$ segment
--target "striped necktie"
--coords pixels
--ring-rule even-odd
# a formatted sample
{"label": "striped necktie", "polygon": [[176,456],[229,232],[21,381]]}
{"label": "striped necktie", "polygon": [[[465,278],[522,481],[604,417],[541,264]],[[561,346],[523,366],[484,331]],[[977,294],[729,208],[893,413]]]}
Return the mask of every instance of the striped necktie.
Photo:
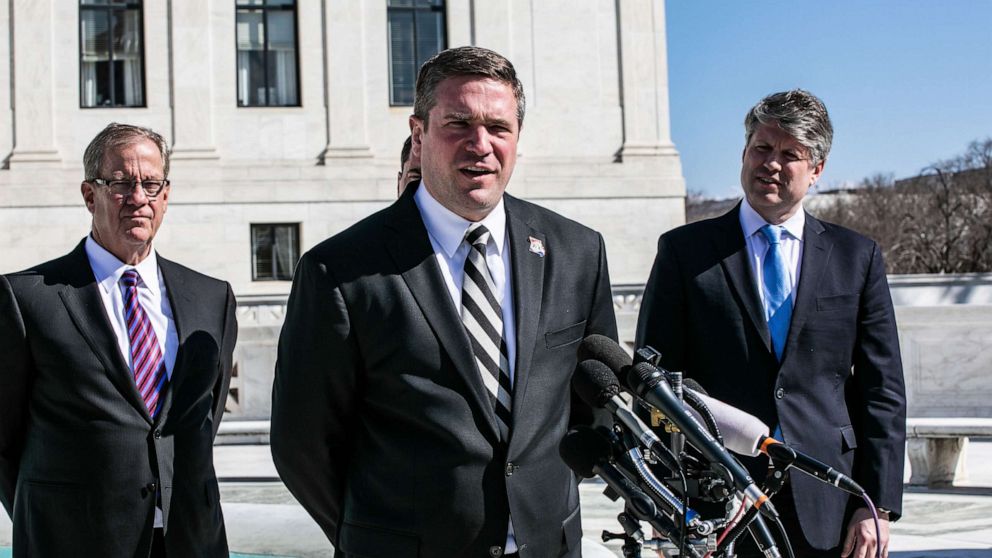
{"label": "striped necktie", "polygon": [[501,307],[495,296],[495,286],[486,261],[487,244],[491,235],[486,227],[475,222],[468,228],[465,239],[470,247],[464,270],[461,317],[469,337],[480,374],[494,406],[501,437],[504,441],[508,439],[511,421],[512,398],[507,346],[503,337],[503,324]]}
{"label": "striped necktie", "polygon": [[767,224],[760,228],[769,245],[763,261],[763,280],[765,295],[766,317],[774,351],[780,363],[787,339],[792,314],[791,293],[791,283],[780,243],[783,228]]}
{"label": "striped necktie", "polygon": [[166,386],[167,378],[162,351],[149,318],[140,304],[138,294],[139,274],[135,269],[126,270],[120,280],[124,301],[124,313],[130,345],[131,365],[137,388],[152,418],[157,416],[159,409],[159,399]]}

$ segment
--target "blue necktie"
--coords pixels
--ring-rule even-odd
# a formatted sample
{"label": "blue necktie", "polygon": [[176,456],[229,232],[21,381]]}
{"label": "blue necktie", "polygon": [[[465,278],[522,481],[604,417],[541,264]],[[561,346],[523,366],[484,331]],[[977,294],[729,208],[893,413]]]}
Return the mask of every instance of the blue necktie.
{"label": "blue necktie", "polygon": [[778,360],[781,361],[791,320],[792,306],[790,298],[791,292],[791,284],[784,256],[781,248],[780,241],[783,228],[767,224],[760,229],[769,243],[763,264],[763,277],[766,317],[774,351]]}

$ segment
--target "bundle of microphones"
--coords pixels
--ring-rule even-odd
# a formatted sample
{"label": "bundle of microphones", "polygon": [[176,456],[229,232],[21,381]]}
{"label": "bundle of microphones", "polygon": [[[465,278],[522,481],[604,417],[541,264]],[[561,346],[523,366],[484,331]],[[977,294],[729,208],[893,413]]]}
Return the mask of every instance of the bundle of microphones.
{"label": "bundle of microphones", "polygon": [[[604,538],[623,538],[625,556],[638,556],[643,546],[694,558],[733,555],[735,543],[747,531],[767,558],[776,558],[782,555],[763,517],[776,525],[787,555],[792,556],[788,536],[766,491],[774,494],[785,480],[784,471],[791,467],[864,499],[870,510],[875,508],[859,484],[827,465],[770,437],[768,426],[755,417],[711,397],[693,380],[682,382],[680,374],[668,372],[657,366],[657,353],[646,347],[631,357],[614,341],[598,334],[585,338],[579,349],[580,362],[573,379],[573,390],[591,407],[608,410],[614,419],[612,427],[583,427],[570,431],[560,443],[560,454],[571,469],[584,478],[600,477],[608,486],[606,494],[613,499],[624,498],[625,510],[618,518],[625,534],[614,536],[604,532]],[[763,491],[732,453],[745,456],[767,455],[775,467]],[[687,505],[688,497],[724,502],[725,516],[706,519]],[[621,388],[630,393],[642,409],[662,419],[658,433],[638,416],[638,412],[620,394]],[[658,536],[645,540],[638,521],[649,523]]]}

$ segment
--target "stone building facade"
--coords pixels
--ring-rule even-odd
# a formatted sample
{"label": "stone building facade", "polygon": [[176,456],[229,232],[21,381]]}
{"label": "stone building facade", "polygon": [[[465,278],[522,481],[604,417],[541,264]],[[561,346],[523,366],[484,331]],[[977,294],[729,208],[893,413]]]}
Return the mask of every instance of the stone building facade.
{"label": "stone building facade", "polygon": [[[645,282],[660,233],[684,222],[684,186],[678,154],[670,138],[664,0],[128,0],[4,0],[0,2],[0,210],[0,272],[11,272],[68,252],[87,232],[90,220],[79,193],[84,146],[111,121],[144,124],[162,133],[173,144],[171,208],[155,245],[160,254],[232,283],[242,301],[239,377],[256,376],[258,386],[243,385],[236,401],[261,405],[250,417],[267,413],[267,389],[281,303],[291,286],[286,274],[269,274],[281,258],[291,258],[393,201],[400,147],[407,134],[411,106],[395,102],[400,41],[393,21],[405,7],[425,6],[442,26],[435,42],[448,47],[472,44],[497,50],[515,63],[528,101],[517,166],[507,192],[550,208],[601,231],[606,239],[612,280],[618,285]],[[245,76],[290,75],[292,94],[283,106],[250,106],[252,98],[281,98],[277,87],[266,93]],[[267,242],[292,247],[276,256],[259,250]],[[116,44],[101,44],[105,16]],[[257,54],[267,56],[260,67],[245,61]],[[260,21],[270,26],[261,40]]]}

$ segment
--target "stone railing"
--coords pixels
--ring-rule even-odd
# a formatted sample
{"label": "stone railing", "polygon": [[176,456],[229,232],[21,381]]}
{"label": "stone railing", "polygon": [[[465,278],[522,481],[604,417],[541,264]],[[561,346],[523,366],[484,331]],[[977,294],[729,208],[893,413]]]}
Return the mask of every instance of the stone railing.
{"label": "stone railing", "polygon": [[[909,398],[909,416],[914,417],[992,417],[992,382],[987,380],[992,370],[992,273],[948,276],[917,275],[889,277],[896,312]],[[240,331],[235,357],[236,371],[229,404],[230,419],[266,419],[269,415],[271,386],[279,331],[285,314],[286,297],[282,295],[262,296],[239,296],[238,316]],[[632,347],[643,285],[614,285],[613,296],[621,339],[628,347]]]}

